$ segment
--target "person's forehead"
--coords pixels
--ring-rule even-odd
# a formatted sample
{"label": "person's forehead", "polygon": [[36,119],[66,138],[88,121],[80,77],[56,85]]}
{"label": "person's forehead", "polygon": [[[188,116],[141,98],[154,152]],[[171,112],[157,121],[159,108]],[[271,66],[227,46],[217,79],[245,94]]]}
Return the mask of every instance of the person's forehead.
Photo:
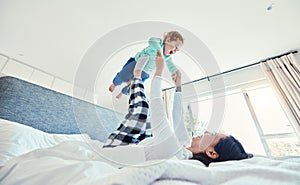
{"label": "person's forehead", "polygon": [[183,44],[181,40],[179,39],[175,40],[171,40],[170,43],[178,45],[182,45]]}
{"label": "person's forehead", "polygon": [[224,138],[223,139],[228,137],[228,136],[224,134],[218,133],[217,135],[216,133],[216,138],[220,139]]}
{"label": "person's forehead", "polygon": [[177,41],[175,41],[177,45],[181,45],[180,46],[183,44],[181,40],[177,39]]}
{"label": "person's forehead", "polygon": [[213,144],[214,146],[219,143],[220,140],[223,139],[228,138],[228,136],[224,134],[218,133],[217,135],[216,133]]}
{"label": "person's forehead", "polygon": [[210,139],[214,142],[212,144],[214,145],[218,143],[221,140],[219,139],[224,139],[228,137],[227,135],[219,133],[213,133],[206,131],[203,133],[204,134],[193,138],[198,139],[200,139],[201,140],[205,138],[212,138]]}

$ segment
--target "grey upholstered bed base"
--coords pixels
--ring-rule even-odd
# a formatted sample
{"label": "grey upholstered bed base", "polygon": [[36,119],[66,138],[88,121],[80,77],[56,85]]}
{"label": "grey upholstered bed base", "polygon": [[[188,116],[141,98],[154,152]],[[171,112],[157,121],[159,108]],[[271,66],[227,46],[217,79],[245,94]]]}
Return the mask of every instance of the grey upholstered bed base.
{"label": "grey upholstered bed base", "polygon": [[20,123],[44,131],[48,133],[69,134],[88,133],[91,138],[100,140],[101,141],[105,141],[110,132],[112,132],[118,126],[123,115],[112,110],[95,105],[63,94],[37,85],[13,77],[5,76],[0,78],[0,118]]}

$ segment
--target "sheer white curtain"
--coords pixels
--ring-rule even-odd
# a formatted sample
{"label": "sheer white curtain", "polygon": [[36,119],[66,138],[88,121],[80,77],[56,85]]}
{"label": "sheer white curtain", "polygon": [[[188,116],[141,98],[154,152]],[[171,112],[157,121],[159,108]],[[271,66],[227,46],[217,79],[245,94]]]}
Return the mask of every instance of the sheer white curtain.
{"label": "sheer white curtain", "polygon": [[261,66],[267,78],[268,78],[277,94],[281,103],[287,114],[291,122],[294,127],[299,138],[300,136],[300,69],[295,57],[292,53],[279,58],[271,59],[265,62],[261,62]]}

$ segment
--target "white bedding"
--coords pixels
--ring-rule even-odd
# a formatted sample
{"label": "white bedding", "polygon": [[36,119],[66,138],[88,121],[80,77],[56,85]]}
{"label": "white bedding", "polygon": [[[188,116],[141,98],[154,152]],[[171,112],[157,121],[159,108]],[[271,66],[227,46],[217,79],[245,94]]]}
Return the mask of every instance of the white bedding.
{"label": "white bedding", "polygon": [[49,134],[33,128],[25,125],[2,119],[0,119],[0,166],[10,159],[17,156],[27,153],[36,149],[52,147],[64,141],[70,140],[85,141],[88,136],[84,134],[65,135],[63,134]]}
{"label": "white bedding", "polygon": [[[42,145],[36,137],[32,142],[28,136],[31,129],[24,128],[28,134],[21,134],[16,141],[21,140],[21,135],[30,143],[31,147],[24,147],[21,154],[15,154],[7,161],[3,162],[0,171],[0,184],[8,185],[15,184],[41,184],[45,185],[50,184],[62,185],[69,184],[134,184],[132,185],[153,184],[159,185],[168,184],[221,184],[225,185],[256,184],[264,185],[268,184],[277,185],[300,184],[300,157],[293,157],[277,159],[272,159],[264,157],[255,157],[250,159],[238,161],[231,161],[213,164],[209,167],[204,167],[199,161],[170,159],[165,161],[152,161],[135,166],[127,167],[120,169],[115,167],[103,159],[95,149],[98,145],[96,141],[85,142],[90,138],[79,139],[76,135],[75,140],[71,138],[65,138],[58,136],[60,139],[50,144],[46,142],[47,137],[39,137],[44,140]],[[0,125],[1,142],[8,139],[2,138],[3,130],[4,127]],[[54,141],[54,136],[45,134]],[[42,149],[35,149],[39,144]],[[20,127],[14,126],[20,131]],[[13,146],[21,146],[17,144]],[[12,124],[7,122],[5,124]]]}

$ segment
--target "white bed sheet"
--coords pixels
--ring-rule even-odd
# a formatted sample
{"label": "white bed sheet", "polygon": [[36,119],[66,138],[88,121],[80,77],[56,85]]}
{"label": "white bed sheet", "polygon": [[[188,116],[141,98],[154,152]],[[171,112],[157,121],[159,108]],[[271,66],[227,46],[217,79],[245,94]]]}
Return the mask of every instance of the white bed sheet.
{"label": "white bed sheet", "polygon": [[23,154],[27,153],[36,149],[52,147],[64,141],[71,140],[84,141],[90,137],[85,134],[67,134],[69,135],[63,134],[49,134],[33,128],[31,127],[14,122],[2,119],[0,119],[0,166],[10,159]]}
{"label": "white bed sheet", "polygon": [[[230,161],[219,163],[215,163],[208,167],[204,167],[199,161],[170,159],[161,161],[149,161],[135,166],[125,167],[120,169],[112,165],[99,154],[95,148],[99,147],[99,143],[88,138],[76,140],[60,138],[54,146],[50,146],[54,136],[50,137],[51,142],[48,142],[48,137],[38,138],[25,137],[29,135],[21,133],[16,141],[22,141],[21,134],[26,141],[23,141],[22,145],[27,142],[35,147],[27,147],[25,153],[15,156],[4,162],[2,167],[0,167],[0,184],[9,185],[14,185],[21,184],[26,185],[41,184],[46,185],[55,184],[59,185],[72,184],[131,184],[135,185],[150,184],[162,185],[167,184],[207,184],[236,185],[245,184],[300,185],[300,157],[289,157],[278,159],[272,159],[264,157],[256,157],[249,159],[238,161]],[[30,132],[32,129],[25,128],[21,129],[17,126],[18,130]],[[42,145],[39,139],[47,140]],[[37,143],[43,147],[36,149]],[[1,135],[3,133],[2,126],[0,128]]]}

